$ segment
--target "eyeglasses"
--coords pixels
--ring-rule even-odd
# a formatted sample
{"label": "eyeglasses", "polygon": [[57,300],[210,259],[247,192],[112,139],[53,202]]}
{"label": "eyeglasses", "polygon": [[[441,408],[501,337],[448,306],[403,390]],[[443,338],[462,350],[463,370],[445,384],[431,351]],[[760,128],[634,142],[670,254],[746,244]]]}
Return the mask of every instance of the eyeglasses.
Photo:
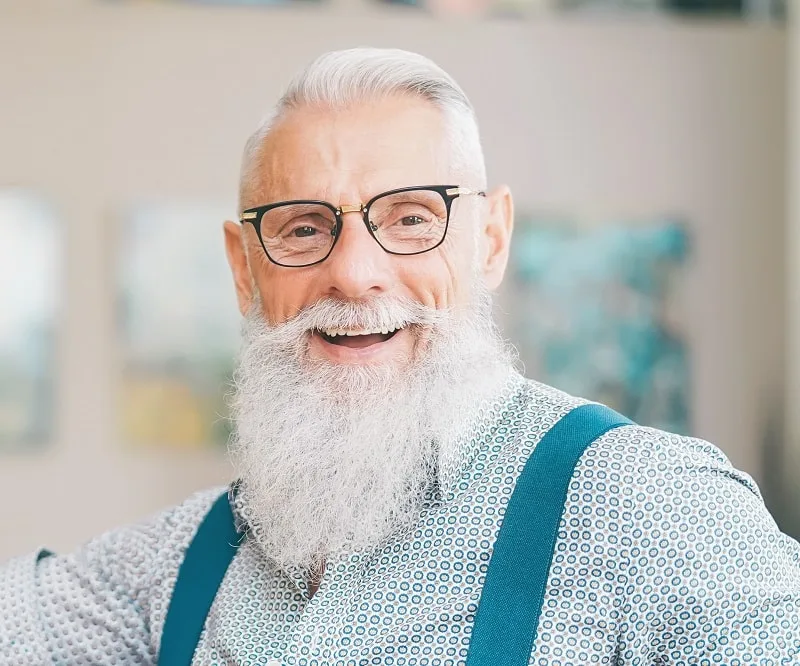
{"label": "eyeglasses", "polygon": [[342,214],[360,211],[364,223],[372,237],[387,253],[399,255],[416,255],[433,250],[445,240],[453,201],[460,196],[471,195],[486,197],[485,192],[450,185],[406,187],[381,193],[365,203],[336,206],[325,201],[309,200],[297,200],[272,203],[243,211],[240,220],[242,224],[251,223],[269,260],[274,264],[287,267],[303,267],[321,263],[329,256],[342,232],[343,225]]}

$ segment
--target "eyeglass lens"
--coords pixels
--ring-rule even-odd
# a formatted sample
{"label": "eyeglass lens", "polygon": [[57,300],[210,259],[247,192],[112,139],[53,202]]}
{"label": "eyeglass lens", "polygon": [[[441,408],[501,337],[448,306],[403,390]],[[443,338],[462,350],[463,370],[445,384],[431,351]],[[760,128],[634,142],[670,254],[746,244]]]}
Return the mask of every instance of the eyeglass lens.
{"label": "eyeglass lens", "polygon": [[[411,190],[383,195],[373,200],[368,209],[370,228],[375,238],[386,251],[399,254],[415,254],[431,249],[442,241],[448,222],[448,212],[445,200],[438,192],[431,190]],[[335,239],[337,225],[334,212],[322,204],[285,204],[267,211],[261,217],[261,234],[265,249],[273,261],[288,266],[302,266],[322,260],[330,251]]]}

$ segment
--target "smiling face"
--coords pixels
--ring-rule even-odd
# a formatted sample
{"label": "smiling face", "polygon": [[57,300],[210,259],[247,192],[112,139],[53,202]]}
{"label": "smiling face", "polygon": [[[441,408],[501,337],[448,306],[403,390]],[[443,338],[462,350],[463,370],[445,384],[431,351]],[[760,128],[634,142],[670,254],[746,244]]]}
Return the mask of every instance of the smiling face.
{"label": "smiling face", "polygon": [[[339,110],[304,107],[291,110],[274,125],[260,148],[252,173],[254,180],[242,189],[242,209],[283,201],[320,200],[344,208],[341,231],[331,254],[320,264],[302,267],[277,266],[268,259],[251,224],[225,223],[226,245],[243,314],[252,305],[255,286],[267,324],[278,327],[320,301],[364,304],[402,303],[422,305],[435,310],[456,309],[468,302],[475,272],[480,273],[489,288],[497,287],[505,268],[511,225],[511,199],[506,187],[489,194],[487,198],[464,195],[453,200],[448,231],[443,243],[431,251],[413,255],[392,255],[382,248],[365,225],[359,206],[381,193],[398,188],[422,185],[471,186],[454,170],[443,114],[427,101],[407,96],[391,96]],[[379,321],[357,316],[305,331],[308,359],[336,364],[362,365],[381,364],[404,365],[411,361],[425,336],[426,324],[390,310]],[[305,221],[293,234],[300,237],[315,233]]]}
{"label": "smiling face", "polygon": [[469,423],[470,413],[503,382],[513,361],[491,320],[489,289],[497,286],[505,269],[512,218],[510,194],[503,187],[484,197],[463,195],[454,199],[445,242],[425,253],[401,256],[384,251],[376,237],[387,245],[409,238],[429,244],[432,233],[424,222],[426,212],[404,198],[388,207],[373,206],[371,234],[359,209],[379,194],[398,188],[427,185],[477,186],[453,167],[442,114],[425,100],[396,95],[336,111],[305,107],[289,111],[269,132],[250,168],[240,196],[243,210],[283,201],[318,200],[342,209],[341,228],[334,224],[330,209],[271,218],[270,257],[298,264],[323,255],[337,232],[332,252],[323,262],[302,267],[279,266],[269,260],[252,224],[225,223],[226,245],[244,321],[242,350],[234,377],[232,459],[242,482],[240,496],[247,507],[247,520],[265,551],[278,563],[312,570],[331,553],[374,546],[393,530],[414,520],[440,457],[451,460],[460,440],[454,430]]}

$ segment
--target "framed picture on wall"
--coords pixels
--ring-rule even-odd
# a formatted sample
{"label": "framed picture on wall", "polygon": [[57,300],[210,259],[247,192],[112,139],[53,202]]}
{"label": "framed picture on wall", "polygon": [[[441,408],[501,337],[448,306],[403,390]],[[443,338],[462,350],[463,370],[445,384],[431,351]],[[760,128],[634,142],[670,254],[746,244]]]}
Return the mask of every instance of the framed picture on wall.
{"label": "framed picture on wall", "polygon": [[528,376],[567,392],[607,404],[640,424],[685,434],[691,434],[691,367],[677,287],[689,255],[690,243],[687,226],[670,217],[629,221],[610,220],[588,224],[574,218],[522,213],[515,222],[514,240],[503,298],[505,331],[517,348]]}
{"label": "framed picture on wall", "polygon": [[226,397],[238,347],[240,320],[231,275],[225,258],[222,222],[230,218],[235,207],[211,204],[142,203],[130,208],[120,216],[117,235],[120,255],[117,310],[122,360],[122,374],[119,409],[120,425],[124,440],[134,445],[191,448],[223,446],[229,434]]}
{"label": "framed picture on wall", "polygon": [[53,207],[36,193],[20,189],[0,189],[0,451],[28,449],[45,444],[52,437],[54,417],[55,340],[59,297],[62,234]]}

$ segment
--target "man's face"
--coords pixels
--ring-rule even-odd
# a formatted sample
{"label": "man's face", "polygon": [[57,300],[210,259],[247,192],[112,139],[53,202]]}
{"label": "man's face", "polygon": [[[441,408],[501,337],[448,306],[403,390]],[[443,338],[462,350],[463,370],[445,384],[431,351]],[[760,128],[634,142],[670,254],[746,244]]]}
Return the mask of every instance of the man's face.
{"label": "man's face", "polygon": [[[511,206],[508,191],[502,188],[485,199],[465,196],[454,200],[446,240],[437,248],[419,255],[396,256],[384,251],[366,229],[360,212],[344,213],[342,231],[330,256],[320,264],[299,268],[282,267],[269,262],[252,225],[225,224],[227,249],[237,287],[240,306],[244,313],[253,301],[252,284],[257,287],[264,315],[270,325],[277,326],[322,299],[367,303],[381,299],[412,301],[441,310],[466,303],[476,264],[491,289],[499,282],[505,265],[510,227]],[[442,114],[424,100],[395,96],[339,111],[304,107],[290,112],[272,128],[262,147],[255,167],[256,180],[243,192],[243,209],[275,202],[302,199],[325,200],[336,206],[358,205],[387,190],[416,185],[467,185],[452,171]],[[327,337],[317,332],[308,332],[308,357],[338,364],[405,364],[411,360],[421,332],[409,326],[391,335],[364,335]]]}
{"label": "man's face", "polygon": [[[484,397],[493,393],[507,375],[511,360],[491,321],[491,303],[486,290],[499,284],[505,264],[511,220],[510,195],[502,188],[486,198],[465,196],[455,199],[445,242],[427,253],[402,256],[386,253],[367,230],[360,213],[344,213],[342,232],[326,261],[297,269],[271,264],[251,224],[226,223],[226,245],[244,318],[242,350],[234,377],[232,457],[242,484],[241,496],[249,509],[247,518],[266,552],[280,564],[312,569],[333,552],[375,546],[393,530],[414,520],[435,468],[434,457],[450,460],[458,440],[455,432]],[[257,182],[245,184],[242,209],[283,201],[320,199],[339,207],[356,205],[395,188],[425,185],[475,186],[453,174],[441,114],[424,101],[395,97],[336,112],[304,108],[293,111],[270,131],[256,166]],[[398,333],[326,338],[322,330],[387,329],[395,322],[404,323]]]}

